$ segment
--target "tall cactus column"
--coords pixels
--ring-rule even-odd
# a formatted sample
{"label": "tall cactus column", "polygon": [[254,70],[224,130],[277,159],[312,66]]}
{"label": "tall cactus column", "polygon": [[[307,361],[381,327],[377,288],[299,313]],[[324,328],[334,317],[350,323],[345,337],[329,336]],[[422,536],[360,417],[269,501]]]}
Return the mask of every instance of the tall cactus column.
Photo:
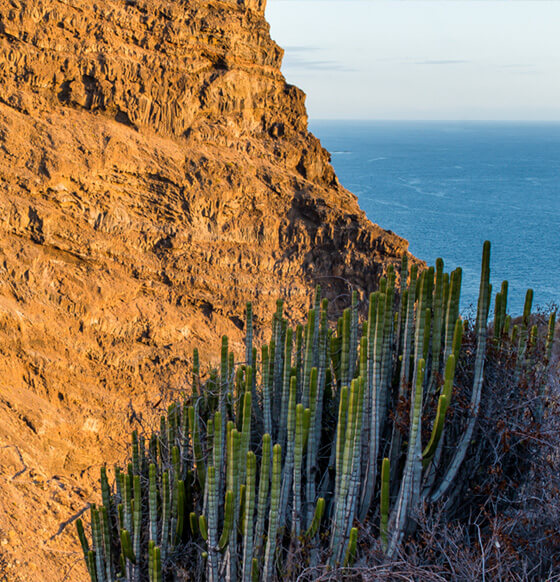
{"label": "tall cactus column", "polygon": [[484,241],[480,285],[476,325],[477,347],[474,370],[474,378],[470,406],[470,412],[466,427],[456,447],[455,453],[450,464],[445,472],[443,479],[431,497],[431,501],[437,501],[446,493],[453,482],[466,456],[472,437],[479,410],[483,380],[484,364],[486,355],[487,321],[491,296],[490,273],[490,241]]}

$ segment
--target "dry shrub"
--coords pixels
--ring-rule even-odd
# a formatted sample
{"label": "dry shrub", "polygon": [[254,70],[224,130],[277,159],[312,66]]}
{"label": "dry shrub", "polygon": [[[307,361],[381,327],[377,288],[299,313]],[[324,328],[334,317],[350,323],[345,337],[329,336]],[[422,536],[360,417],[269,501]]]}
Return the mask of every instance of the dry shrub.
{"label": "dry shrub", "polygon": [[[424,504],[416,511],[416,529],[402,547],[397,560],[387,562],[379,547],[376,524],[368,523],[360,529],[360,557],[355,567],[329,571],[322,567],[306,568],[296,580],[387,581],[481,581],[514,582],[537,581],[560,582],[560,364],[557,350],[549,366],[543,365],[545,347],[542,338],[529,352],[518,381],[517,346],[506,340],[499,346],[489,341],[481,408],[474,437],[456,486],[445,501],[435,505]],[[460,428],[467,416],[476,339],[472,329],[467,329],[463,344],[462,360],[459,364],[451,416],[451,430],[460,433]],[[545,328],[546,314],[536,314],[531,322]],[[453,443],[456,435],[450,434],[447,443]],[[452,454],[453,444],[446,453]]]}
{"label": "dry shrub", "polygon": [[[422,505],[416,515],[417,528],[414,534],[401,549],[400,561],[391,565],[396,571],[376,573],[377,566],[370,567],[371,577],[359,572],[360,580],[432,580],[441,579],[463,581],[560,581],[560,364],[557,350],[550,365],[544,366],[544,339],[530,349],[519,382],[517,364],[517,346],[506,340],[500,347],[491,342],[488,347],[481,409],[473,441],[456,486],[445,501],[436,505]],[[472,369],[475,340],[474,332],[467,330],[464,341],[464,358],[459,366],[453,407],[454,427],[460,427],[459,419],[468,415],[469,390],[472,379],[467,371]],[[544,314],[536,314],[531,322],[545,328],[547,318]],[[363,562],[378,561],[372,553],[363,552]],[[413,570],[427,567],[437,568],[421,573]]]}

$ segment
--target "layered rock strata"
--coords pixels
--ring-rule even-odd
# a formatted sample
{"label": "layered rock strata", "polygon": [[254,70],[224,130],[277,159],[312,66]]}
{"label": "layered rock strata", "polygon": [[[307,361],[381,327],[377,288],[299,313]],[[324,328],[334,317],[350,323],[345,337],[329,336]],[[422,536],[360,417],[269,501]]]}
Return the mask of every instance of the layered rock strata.
{"label": "layered rock strata", "polygon": [[290,316],[298,319],[308,307],[310,289],[319,281],[333,298],[358,288],[362,297],[375,288],[379,276],[407,250],[406,241],[366,220],[353,195],[339,185],[325,150],[308,131],[304,93],[285,82],[280,70],[283,51],[271,40],[262,0],[229,1],[209,0],[0,0],[0,566],[9,580],[86,580],[72,520],[91,498],[101,463],[123,458],[130,429],[148,430],[162,405],[185,388],[192,347],[199,346],[203,359],[215,359],[219,336],[226,332],[241,355],[242,323],[245,301],[253,299],[258,322],[267,318],[277,297],[285,297]]}

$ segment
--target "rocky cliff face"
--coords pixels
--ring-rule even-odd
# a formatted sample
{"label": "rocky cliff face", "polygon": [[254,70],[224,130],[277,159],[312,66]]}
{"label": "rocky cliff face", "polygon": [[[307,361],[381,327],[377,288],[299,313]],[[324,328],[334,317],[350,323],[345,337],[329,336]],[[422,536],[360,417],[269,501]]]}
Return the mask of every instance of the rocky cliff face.
{"label": "rocky cliff face", "polygon": [[100,465],[125,455],[125,436],[132,428],[147,429],[162,403],[185,388],[189,357],[195,344],[206,358],[213,359],[220,334],[228,333],[241,355],[242,323],[245,300],[254,300],[257,318],[264,319],[278,296],[287,298],[289,313],[298,318],[308,306],[309,290],[319,281],[334,297],[354,286],[363,294],[373,289],[387,264],[397,262],[408,247],[406,241],[368,222],[352,195],[340,186],[319,141],[308,132],[303,92],[287,83],[279,71],[283,52],[270,38],[262,0],[0,0],[0,579],[42,581],[86,579],[71,519],[90,500]]}

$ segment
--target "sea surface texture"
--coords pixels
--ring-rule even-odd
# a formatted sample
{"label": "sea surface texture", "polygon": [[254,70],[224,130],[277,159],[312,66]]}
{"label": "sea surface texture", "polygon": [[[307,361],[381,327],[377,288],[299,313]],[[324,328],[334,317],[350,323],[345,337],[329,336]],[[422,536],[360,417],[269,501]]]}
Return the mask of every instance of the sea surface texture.
{"label": "sea surface texture", "polygon": [[332,154],[332,161],[341,183],[357,195],[361,206],[372,221],[409,239],[411,252],[433,265],[437,257],[443,257],[447,270],[461,265],[463,272],[462,312],[468,312],[477,299],[482,245],[484,240],[492,241],[491,281],[496,291],[504,278],[509,281],[509,312],[515,315],[522,310],[526,288],[533,288],[535,292],[534,305],[545,307],[552,303],[560,303],[560,124],[488,122],[391,122],[313,121],[310,128]]}

